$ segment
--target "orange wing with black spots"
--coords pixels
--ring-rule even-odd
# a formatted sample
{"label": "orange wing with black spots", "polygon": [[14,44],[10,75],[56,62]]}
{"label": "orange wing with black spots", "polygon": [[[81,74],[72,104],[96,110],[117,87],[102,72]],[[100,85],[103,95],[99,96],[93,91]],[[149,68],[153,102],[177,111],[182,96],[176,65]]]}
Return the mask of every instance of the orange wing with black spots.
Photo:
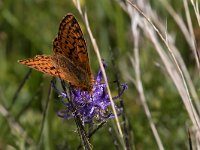
{"label": "orange wing with black spots", "polygon": [[47,74],[53,76],[59,77],[66,81],[67,81],[72,85],[76,87],[81,90],[85,90],[90,92],[91,94],[94,80],[89,64],[89,60],[87,50],[86,43],[84,39],[83,34],[79,25],[77,21],[73,15],[71,14],[67,14],[61,22],[60,25],[58,34],[56,38],[54,39],[53,44],[53,48],[54,54],[53,56],[39,55],[34,58],[27,59],[23,60],[20,60],[19,63],[27,65],[29,67],[37,70]]}
{"label": "orange wing with black spots", "polygon": [[[71,60],[76,64],[84,69],[88,69],[89,67],[89,61],[88,56],[86,43],[84,39],[83,34],[79,25],[77,21],[73,15],[71,14],[66,15],[60,24],[58,34],[54,41],[54,47],[59,47],[62,52],[65,56]],[[55,53],[59,51],[59,52],[61,52],[57,49],[54,50]]]}
{"label": "orange wing with black spots", "polygon": [[36,57],[22,60],[17,61],[20,63],[28,66],[29,67],[42,72],[52,76],[60,77],[60,71],[57,69],[55,67],[52,62],[52,56],[42,55],[37,55]]}

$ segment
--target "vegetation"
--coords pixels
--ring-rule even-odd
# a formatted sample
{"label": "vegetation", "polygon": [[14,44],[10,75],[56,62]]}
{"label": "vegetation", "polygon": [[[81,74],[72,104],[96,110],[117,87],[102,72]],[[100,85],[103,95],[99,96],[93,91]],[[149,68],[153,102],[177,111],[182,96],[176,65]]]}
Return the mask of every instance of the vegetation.
{"label": "vegetation", "polygon": [[[156,1],[150,1],[140,0],[136,3],[121,0],[103,0],[99,1],[89,0],[81,0],[80,2],[82,13],[77,8],[78,4],[76,0],[54,1],[56,0],[20,0],[16,1],[10,0],[2,0],[0,4],[0,98],[0,149],[77,149],[81,143],[76,124],[73,119],[68,120],[58,117],[57,113],[62,107],[61,99],[56,91],[51,89],[51,77],[30,69],[18,63],[16,60],[33,57],[38,54],[52,54],[52,42],[57,34],[60,22],[67,13],[73,13],[76,17],[80,25],[86,39],[92,72],[96,75],[99,68],[99,62],[96,53],[98,49],[102,59],[104,59],[108,66],[106,72],[112,96],[118,95],[118,87],[115,81],[122,83],[127,83],[128,88],[121,97],[124,105],[124,112],[118,117],[122,132],[125,140],[120,139],[120,135],[114,118],[108,120],[91,136],[90,141],[93,149],[126,149],[172,149],[189,149],[189,145],[194,149],[198,149],[199,143],[200,120],[199,115],[200,102],[199,99],[199,73],[200,69],[198,52],[200,39],[200,18],[198,10],[198,5],[199,1],[191,0],[166,1],[162,0]],[[96,42],[92,41],[88,29],[90,29]],[[115,102],[118,107],[123,106],[119,99]],[[86,131],[90,130],[90,126],[85,124]],[[191,143],[189,142],[188,133],[191,135]],[[85,14],[88,18],[89,26],[86,22]],[[57,86],[61,89],[59,82],[57,82]],[[94,46],[98,46],[97,50]]]}

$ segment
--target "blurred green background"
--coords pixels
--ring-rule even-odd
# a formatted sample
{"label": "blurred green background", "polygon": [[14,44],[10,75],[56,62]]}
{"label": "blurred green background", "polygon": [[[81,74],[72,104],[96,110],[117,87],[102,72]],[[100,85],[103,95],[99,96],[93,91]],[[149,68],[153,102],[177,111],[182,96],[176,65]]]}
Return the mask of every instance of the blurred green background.
{"label": "blurred green background", "polygon": [[[29,70],[28,68],[17,63],[17,60],[32,57],[38,54],[52,54],[52,42],[57,34],[60,21],[68,13],[73,13],[79,22],[87,42],[89,56],[93,74],[97,73],[99,66],[90,40],[84,23],[76,8],[71,0],[56,1],[54,0],[0,0],[0,106],[0,149],[37,149],[38,142],[41,149],[76,149],[79,144],[79,139],[73,119],[68,121],[57,117],[56,112],[60,104],[57,93],[53,91],[46,111],[46,106],[51,77],[42,74],[34,70],[19,93],[17,90]],[[109,1],[105,0],[96,1],[92,0],[81,1],[82,8],[87,11],[91,29],[99,47],[102,58],[108,63],[107,75],[111,85],[113,96],[117,95],[117,90],[112,82],[118,74],[121,83],[127,82],[129,87],[127,91],[123,94],[123,99],[127,115],[131,128],[132,137],[131,141],[136,149],[158,149],[146,116],[140,103],[138,93],[135,87],[123,74],[120,67],[122,63],[128,68],[130,73],[134,74],[134,71],[130,64],[129,57],[131,57],[133,52],[133,41],[130,28],[130,19],[126,12],[121,7],[119,2],[114,0]],[[188,145],[187,129],[190,124],[190,120],[179,95],[174,85],[171,80],[156,64],[162,65],[160,58],[149,41],[147,39],[140,42],[142,46],[140,54],[142,80],[148,105],[154,122],[164,146],[167,149],[187,149]],[[176,45],[182,50],[181,53],[184,60],[192,77],[197,90],[199,86],[199,77],[194,58],[189,48],[173,20],[163,7],[156,1],[151,2],[152,7],[163,20],[168,19],[167,24],[171,33],[176,34]],[[94,135],[91,141],[94,149],[115,149],[111,136],[108,132],[108,125],[110,121]],[[176,8],[177,13],[181,13],[184,11],[182,3],[178,5],[172,1],[171,5]],[[39,139],[43,115],[45,111],[47,112],[42,133],[42,138]],[[198,26],[193,13],[192,14],[194,22],[194,26]],[[13,100],[16,93],[18,93],[16,101],[13,104]]]}

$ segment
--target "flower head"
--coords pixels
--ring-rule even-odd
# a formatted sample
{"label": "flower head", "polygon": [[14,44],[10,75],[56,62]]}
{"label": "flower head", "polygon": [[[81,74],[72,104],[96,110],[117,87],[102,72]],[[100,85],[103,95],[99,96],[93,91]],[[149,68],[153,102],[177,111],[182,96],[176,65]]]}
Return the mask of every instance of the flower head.
{"label": "flower head", "polygon": [[[111,105],[109,97],[106,90],[106,86],[102,81],[103,79],[101,70],[99,70],[97,75],[95,79],[95,83],[93,87],[93,92],[91,96],[90,93],[86,91],[81,91],[77,89],[72,87],[71,90],[71,94],[70,98],[72,101],[72,103],[68,102],[66,103],[65,101],[64,105],[65,109],[61,111],[58,112],[58,116],[64,118],[68,119],[75,116],[75,114],[80,116],[81,120],[86,123],[88,123],[94,120],[101,121],[105,120],[106,119],[114,117],[114,116],[111,111],[108,110],[108,107]],[[123,93],[126,88],[127,90],[127,85],[123,84],[121,89],[122,89],[119,95],[113,98],[113,100],[114,100],[120,97]],[[68,95],[64,92],[60,92],[61,97],[69,99],[69,95]],[[117,106],[116,106],[115,107],[117,111],[119,115],[121,111]],[[51,85],[58,91],[54,84]]]}

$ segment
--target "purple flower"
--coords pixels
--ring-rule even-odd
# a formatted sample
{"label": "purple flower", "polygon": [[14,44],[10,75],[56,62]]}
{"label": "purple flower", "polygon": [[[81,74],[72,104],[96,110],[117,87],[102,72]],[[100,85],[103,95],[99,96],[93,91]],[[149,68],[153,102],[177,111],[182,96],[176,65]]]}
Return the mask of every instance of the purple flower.
{"label": "purple flower", "polygon": [[[109,106],[111,105],[108,94],[107,94],[106,90],[106,86],[102,81],[103,79],[102,72],[99,70],[97,75],[95,79],[95,83],[93,87],[93,92],[91,96],[87,91],[81,91],[75,88],[71,87],[71,96],[67,95],[65,92],[61,92],[56,88],[54,83],[52,81],[52,86],[55,90],[59,92],[61,97],[73,100],[68,102],[63,102],[65,109],[58,112],[58,116],[66,119],[70,119],[70,118],[75,116],[76,115],[80,116],[81,120],[85,123],[88,123],[95,120],[96,121],[102,121],[109,118],[113,118],[114,116],[111,110],[109,110]],[[124,90],[128,88],[126,83],[121,85],[122,86],[121,91],[118,96],[114,97],[113,100],[117,99],[118,98],[123,94]],[[120,114],[121,110],[115,105],[116,111],[117,109],[118,114]]]}

